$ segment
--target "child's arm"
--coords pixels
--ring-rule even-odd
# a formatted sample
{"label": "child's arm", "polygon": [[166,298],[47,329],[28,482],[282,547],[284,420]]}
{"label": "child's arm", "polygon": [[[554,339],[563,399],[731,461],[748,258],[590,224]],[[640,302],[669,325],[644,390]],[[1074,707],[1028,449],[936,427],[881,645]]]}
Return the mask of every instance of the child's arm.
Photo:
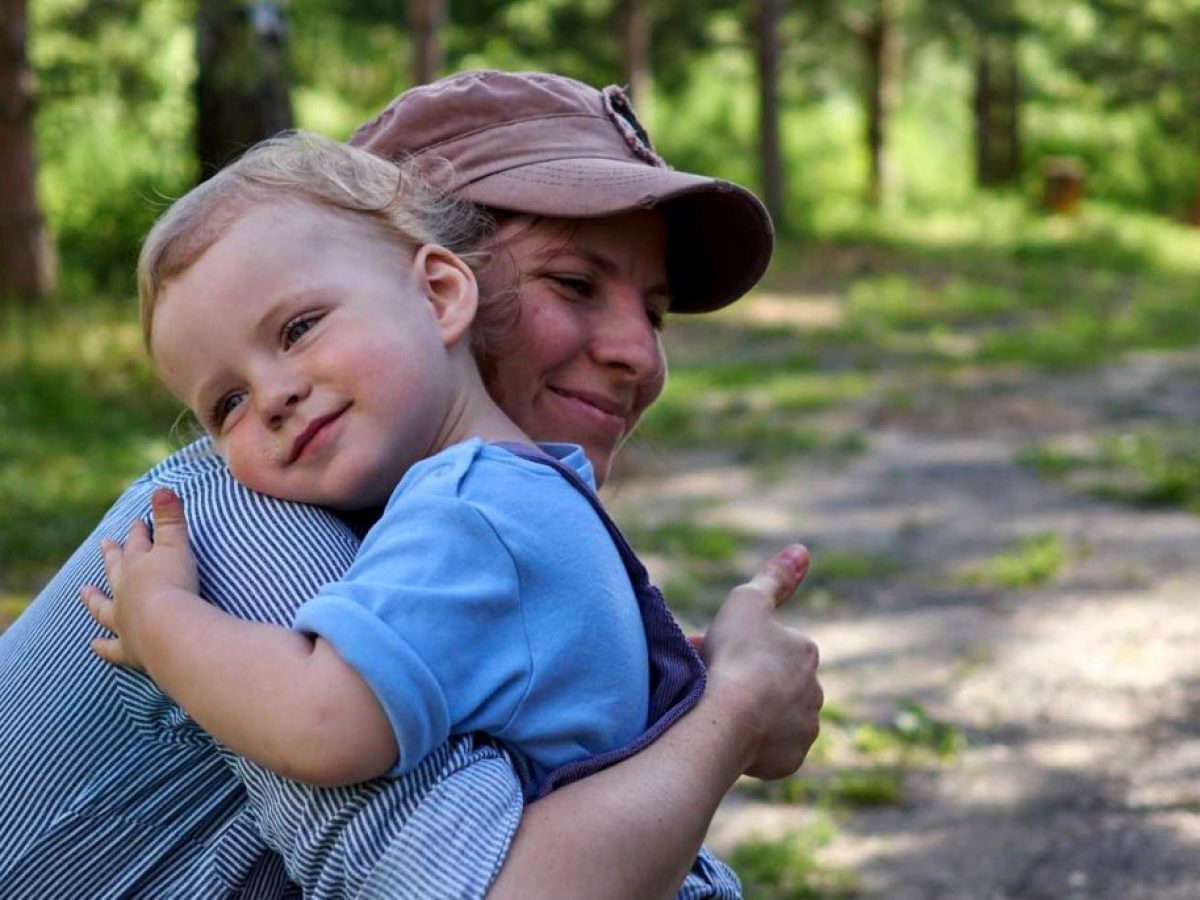
{"label": "child's arm", "polygon": [[116,636],[93,641],[94,652],[111,663],[142,668],[205,729],[230,749],[289,778],[321,786],[341,785],[379,776],[395,765],[398,749],[392,727],[370,688],[327,643],[278,626],[238,619],[217,609],[199,598],[195,562],[188,545],[182,506],[175,494],[161,489],[152,498],[156,540],[140,520],[132,527],[124,548],[109,540],[102,547],[112,600],[95,588],[84,588],[83,597],[91,617]]}

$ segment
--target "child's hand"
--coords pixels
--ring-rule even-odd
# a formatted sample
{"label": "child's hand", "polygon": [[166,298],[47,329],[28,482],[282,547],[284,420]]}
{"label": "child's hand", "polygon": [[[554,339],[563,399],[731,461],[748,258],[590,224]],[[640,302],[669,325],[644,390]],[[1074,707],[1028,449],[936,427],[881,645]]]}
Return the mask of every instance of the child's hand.
{"label": "child's hand", "polygon": [[186,523],[181,500],[169,489],[157,489],[151,499],[155,533],[153,541],[146,524],[139,520],[132,524],[123,548],[115,540],[103,539],[101,548],[108,581],[113,593],[111,599],[93,585],[81,588],[81,597],[92,619],[115,635],[111,638],[94,638],[90,645],[94,653],[110,663],[145,669],[144,634],[156,616],[168,614],[172,595],[180,592],[194,596],[199,588],[195,560],[189,548]]}

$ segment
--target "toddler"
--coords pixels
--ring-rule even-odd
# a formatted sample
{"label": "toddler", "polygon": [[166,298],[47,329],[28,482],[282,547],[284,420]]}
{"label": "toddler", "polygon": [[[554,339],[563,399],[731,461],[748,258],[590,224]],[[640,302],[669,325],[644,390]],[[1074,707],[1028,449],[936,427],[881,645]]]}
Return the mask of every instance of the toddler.
{"label": "toddler", "polygon": [[102,545],[113,600],[91,587],[82,593],[91,617],[116,635],[94,641],[95,652],[111,662],[142,668],[204,728],[233,750],[292,779],[331,786],[410,771],[453,733],[484,732],[511,747],[528,800],[625,757],[652,740],[695,703],[704,687],[703,666],[595,496],[590,465],[577,445],[532,444],[486,392],[472,349],[472,331],[481,303],[471,265],[489,225],[472,206],[431,193],[413,173],[367,153],[314,136],[298,135],[267,141],[175,203],[151,229],[138,268],[146,343],[166,385],[197,416],[238,481],[266,495],[354,512],[382,510],[346,575],[300,607],[292,630],[230,617],[201,600],[191,553],[168,537],[166,523],[182,518],[177,498],[164,490],[155,496],[156,542],[142,522],[134,525],[123,549],[111,540]]}

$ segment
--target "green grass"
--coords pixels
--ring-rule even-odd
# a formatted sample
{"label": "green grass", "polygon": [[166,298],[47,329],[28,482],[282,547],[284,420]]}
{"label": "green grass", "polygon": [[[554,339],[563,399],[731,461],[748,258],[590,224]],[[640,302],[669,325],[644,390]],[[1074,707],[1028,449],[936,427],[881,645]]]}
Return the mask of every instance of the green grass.
{"label": "green grass", "polygon": [[170,452],[169,434],[178,407],[158,385],[141,353],[139,332],[132,309],[97,305],[33,316],[9,316],[0,326],[0,382],[5,386],[0,399],[0,535],[0,593],[30,596],[92,527],[129,479]]}
{"label": "green grass", "polygon": [[779,838],[755,837],[738,845],[730,855],[729,862],[741,879],[747,900],[842,900],[856,895],[856,879],[851,871],[821,862],[820,852],[832,839],[835,833],[831,825],[819,822],[806,829],[793,831]]}
{"label": "green grass", "polygon": [[963,577],[968,584],[1013,589],[1026,589],[1053,581],[1060,573],[1067,560],[1067,551],[1058,535],[1043,533],[1022,538],[1014,545],[998,553],[981,565],[970,570]]}
{"label": "green grass", "polygon": [[902,699],[886,721],[857,720],[830,703],[823,709],[821,733],[800,773],[775,782],[745,782],[738,789],[752,796],[780,803],[817,803],[832,810],[901,805],[905,798],[905,783],[909,774],[918,769],[952,764],[966,747],[966,739],[960,728],[931,716],[916,700]]}
{"label": "green grass", "polygon": [[1087,448],[1068,451],[1049,444],[1033,446],[1021,455],[1021,461],[1042,475],[1063,480],[1072,486],[1104,499],[1147,508],[1174,508],[1200,513],[1200,431],[1194,426],[1173,426],[1159,425],[1113,434],[1101,434],[1094,437]]}

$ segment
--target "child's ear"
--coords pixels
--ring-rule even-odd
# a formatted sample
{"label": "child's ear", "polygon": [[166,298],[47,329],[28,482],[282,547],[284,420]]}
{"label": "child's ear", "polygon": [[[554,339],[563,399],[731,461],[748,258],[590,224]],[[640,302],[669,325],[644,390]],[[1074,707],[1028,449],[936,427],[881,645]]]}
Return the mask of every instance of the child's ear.
{"label": "child's ear", "polygon": [[475,318],[478,307],[478,286],[473,272],[456,254],[436,244],[427,244],[420,247],[414,256],[413,269],[419,287],[425,295],[445,346],[451,347],[468,332]]}

